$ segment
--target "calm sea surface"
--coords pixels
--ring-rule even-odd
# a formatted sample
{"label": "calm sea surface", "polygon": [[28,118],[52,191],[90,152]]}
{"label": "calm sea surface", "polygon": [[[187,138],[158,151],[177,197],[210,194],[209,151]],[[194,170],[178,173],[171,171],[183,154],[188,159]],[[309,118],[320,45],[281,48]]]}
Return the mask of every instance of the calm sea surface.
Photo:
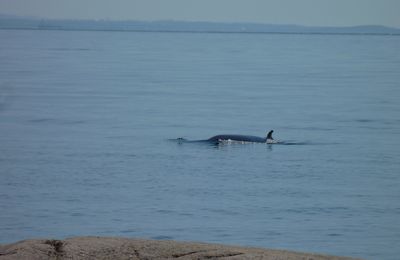
{"label": "calm sea surface", "polygon": [[[397,260],[400,253],[400,36],[230,34],[37,31],[1,30],[0,38],[0,243],[7,243],[29,238],[44,237],[61,238],[82,235],[116,236],[199,241],[315,252],[368,258]],[[269,129],[275,129],[274,138],[294,145],[237,144],[215,146],[191,143],[180,144],[171,140],[180,137],[196,140],[219,134],[245,134],[263,136]]]}

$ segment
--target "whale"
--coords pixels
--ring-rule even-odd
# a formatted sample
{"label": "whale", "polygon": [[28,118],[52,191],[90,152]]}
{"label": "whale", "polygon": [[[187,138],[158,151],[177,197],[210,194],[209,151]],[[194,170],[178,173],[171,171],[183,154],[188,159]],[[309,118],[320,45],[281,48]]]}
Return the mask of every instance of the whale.
{"label": "whale", "polygon": [[256,143],[267,143],[269,144],[276,143],[272,136],[273,130],[270,130],[265,138],[256,136],[246,135],[227,134],[219,135],[214,136],[208,139],[207,140],[207,141],[215,143],[227,142],[231,142]]}
{"label": "whale", "polygon": [[271,130],[267,133],[266,137],[261,137],[249,135],[229,134],[216,135],[209,138],[210,139],[203,140],[189,141],[183,138],[178,138],[177,140],[181,142],[206,142],[215,144],[232,143],[262,143],[273,144],[278,143],[272,136],[273,130]]}

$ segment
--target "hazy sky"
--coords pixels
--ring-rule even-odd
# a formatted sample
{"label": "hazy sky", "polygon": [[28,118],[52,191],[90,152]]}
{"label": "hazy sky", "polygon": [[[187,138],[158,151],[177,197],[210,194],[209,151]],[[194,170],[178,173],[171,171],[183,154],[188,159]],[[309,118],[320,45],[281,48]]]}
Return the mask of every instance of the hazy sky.
{"label": "hazy sky", "polygon": [[243,22],[250,22],[280,24],[289,24],[335,26],[367,25],[372,24],[391,26],[400,28],[400,0],[0,0],[0,14],[25,15],[47,18],[68,18],[134,20],[179,20],[202,21]]}

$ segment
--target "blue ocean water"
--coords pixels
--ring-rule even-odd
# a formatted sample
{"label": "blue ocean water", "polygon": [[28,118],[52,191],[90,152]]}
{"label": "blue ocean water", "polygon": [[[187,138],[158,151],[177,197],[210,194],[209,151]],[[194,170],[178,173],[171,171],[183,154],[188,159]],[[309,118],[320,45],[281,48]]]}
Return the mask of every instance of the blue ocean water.
{"label": "blue ocean water", "polygon": [[[397,259],[400,249],[400,37],[365,35],[304,35],[193,33],[166,33],[0,30],[0,243],[7,243],[29,238],[44,237],[61,238],[82,235],[117,236],[198,241],[315,252],[375,259]],[[217,134],[245,134],[263,136],[273,128],[275,138],[295,145],[240,144],[214,145],[174,142],[174,138],[205,139]]]}

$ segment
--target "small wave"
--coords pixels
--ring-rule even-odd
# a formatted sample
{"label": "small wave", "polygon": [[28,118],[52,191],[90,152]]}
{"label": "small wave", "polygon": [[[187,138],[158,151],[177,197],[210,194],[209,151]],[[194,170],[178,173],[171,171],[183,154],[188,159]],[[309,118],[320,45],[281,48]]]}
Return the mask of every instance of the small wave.
{"label": "small wave", "polygon": [[334,233],[331,233],[329,234],[326,235],[330,237],[335,237],[342,236],[342,234]]}
{"label": "small wave", "polygon": [[168,139],[168,141],[174,142],[178,144],[180,144],[184,143],[189,142],[187,139],[183,138],[177,138],[173,139]]}
{"label": "small wave", "polygon": [[305,127],[293,127],[287,126],[289,127],[283,127],[283,129],[299,130],[316,131],[332,131],[337,130],[336,128],[328,127],[309,126]]}
{"label": "small wave", "polygon": [[354,121],[361,123],[370,123],[375,121],[376,120],[368,119],[357,119]]}
{"label": "small wave", "polygon": [[86,48],[50,48],[47,50],[54,51],[89,51],[92,49]]}
{"label": "small wave", "polygon": [[159,236],[155,236],[151,237],[151,239],[158,240],[172,240],[175,238],[171,236],[161,235]]}
{"label": "small wave", "polygon": [[83,120],[66,120],[50,118],[36,118],[38,119],[34,119],[28,120],[28,122],[38,124],[43,123],[47,123],[64,124],[82,124],[86,122]]}
{"label": "small wave", "polygon": [[134,229],[128,229],[126,230],[121,230],[120,233],[125,234],[130,234],[135,233],[138,231]]}
{"label": "small wave", "polygon": [[302,141],[304,142],[288,141],[279,141],[279,142],[275,144],[280,145],[309,145],[316,144],[311,142],[306,142]]}
{"label": "small wave", "polygon": [[39,119],[35,119],[29,120],[29,122],[36,123],[41,123],[55,121],[55,119],[47,118],[41,118]]}

